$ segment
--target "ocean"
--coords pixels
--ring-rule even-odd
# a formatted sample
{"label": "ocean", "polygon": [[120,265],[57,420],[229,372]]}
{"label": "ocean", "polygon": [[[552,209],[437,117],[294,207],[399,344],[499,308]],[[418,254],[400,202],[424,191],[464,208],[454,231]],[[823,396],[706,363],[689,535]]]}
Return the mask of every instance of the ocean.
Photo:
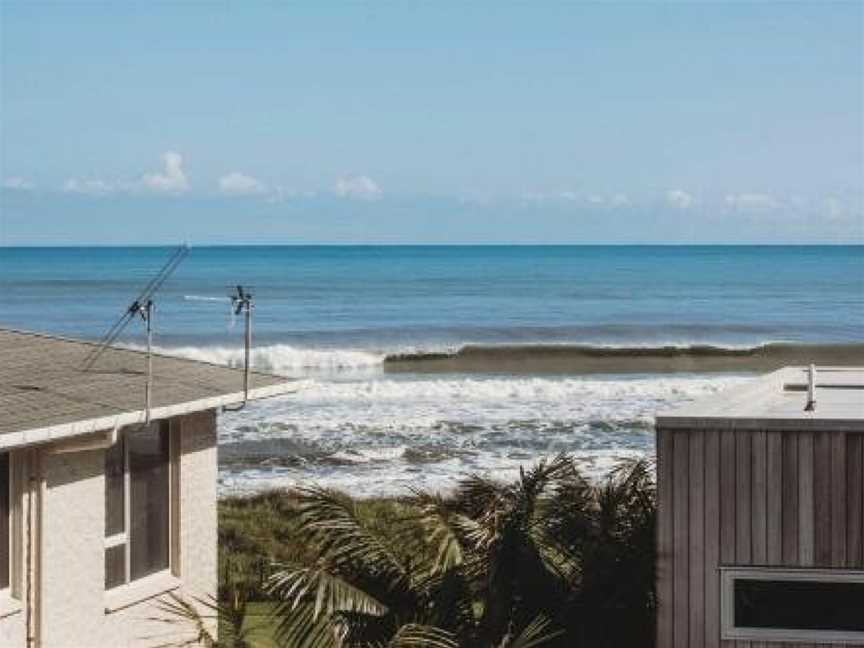
{"label": "ocean", "polygon": [[[253,366],[304,380],[297,394],[255,403],[245,410],[220,416],[220,490],[224,494],[311,483],[346,489],[363,496],[406,493],[408,488],[446,489],[468,472],[507,479],[540,457],[563,451],[574,453],[587,474],[600,478],[618,459],[653,454],[653,413],[737,384],[777,364],[864,362],[864,246],[476,246],[277,246],[271,247],[196,247],[156,296],[156,345],[165,353],[227,364],[242,364],[242,322],[232,317],[227,296],[238,283],[255,293]],[[98,340],[172,253],[170,248],[0,248],[0,325]],[[143,327],[133,322],[121,342],[140,346]]]}

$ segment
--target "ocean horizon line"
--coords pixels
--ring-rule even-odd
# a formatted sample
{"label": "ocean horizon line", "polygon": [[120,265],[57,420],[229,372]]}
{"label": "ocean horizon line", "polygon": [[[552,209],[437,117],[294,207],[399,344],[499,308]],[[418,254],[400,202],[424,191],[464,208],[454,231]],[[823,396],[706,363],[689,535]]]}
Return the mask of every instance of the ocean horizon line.
{"label": "ocean horizon line", "polygon": [[252,248],[464,248],[468,249],[485,248],[679,248],[790,248],[798,249],[809,248],[864,248],[864,242],[819,242],[797,243],[768,242],[724,243],[686,243],[680,242],[658,243],[390,243],[382,242],[346,243],[302,242],[284,243],[207,243],[197,244],[181,241],[173,243],[114,243],[11,245],[0,244],[0,250],[29,250],[120,249],[172,249],[184,245],[196,249]]}

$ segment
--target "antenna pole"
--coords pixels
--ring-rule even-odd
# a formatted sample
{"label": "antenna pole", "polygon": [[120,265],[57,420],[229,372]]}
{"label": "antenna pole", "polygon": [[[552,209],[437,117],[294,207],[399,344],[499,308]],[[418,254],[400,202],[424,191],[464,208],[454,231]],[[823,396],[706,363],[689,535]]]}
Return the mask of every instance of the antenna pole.
{"label": "antenna pole", "polygon": [[145,398],[145,424],[149,425],[152,397],[152,321],[154,309],[154,304],[152,300],[148,299],[144,305],[141,314],[145,321],[146,325],[147,346],[146,351],[146,375]]}
{"label": "antenna pole", "polygon": [[245,320],[245,343],[244,366],[244,405],[247,403],[250,384],[250,361],[252,337],[252,310],[254,306],[251,295],[248,295],[244,302]]}
{"label": "antenna pole", "polygon": [[244,372],[243,385],[244,395],[242,403],[238,406],[234,408],[225,407],[223,410],[228,411],[238,411],[243,409],[247,405],[248,401],[251,378],[251,357],[252,335],[252,312],[254,308],[254,304],[253,295],[249,292],[245,291],[241,285],[237,285],[237,294],[230,296],[234,315],[244,314],[245,331],[244,348]]}

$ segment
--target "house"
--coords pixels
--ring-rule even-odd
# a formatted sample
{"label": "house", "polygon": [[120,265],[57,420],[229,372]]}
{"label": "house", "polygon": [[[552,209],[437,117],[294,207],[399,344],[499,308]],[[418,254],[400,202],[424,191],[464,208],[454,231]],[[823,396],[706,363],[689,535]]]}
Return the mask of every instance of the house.
{"label": "house", "polygon": [[[158,598],[172,591],[189,599],[217,594],[217,415],[221,408],[243,402],[243,371],[160,355],[153,356],[150,417],[145,411],[145,353],[108,347],[93,367],[82,371],[83,359],[95,348],[93,344],[30,333],[0,329],[0,644],[5,648],[90,648],[164,644],[177,629],[152,620]],[[249,399],[268,397],[291,391],[291,383],[271,375],[252,373]]]}
{"label": "house", "polygon": [[833,645],[864,647],[864,368],[785,369],[661,416],[656,419],[658,470],[658,648],[759,647]]}

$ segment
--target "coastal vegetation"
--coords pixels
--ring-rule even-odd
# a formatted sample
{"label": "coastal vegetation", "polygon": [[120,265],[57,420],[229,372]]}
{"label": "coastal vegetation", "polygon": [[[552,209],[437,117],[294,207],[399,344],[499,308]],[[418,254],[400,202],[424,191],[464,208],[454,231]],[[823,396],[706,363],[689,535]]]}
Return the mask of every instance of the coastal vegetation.
{"label": "coastal vegetation", "polygon": [[653,466],[647,460],[622,463],[600,484],[585,480],[571,457],[560,455],[523,470],[515,481],[503,483],[479,476],[466,477],[447,495],[413,492],[396,499],[357,500],[344,493],[321,488],[269,492],[250,497],[225,498],[220,504],[220,600],[213,608],[220,618],[219,646],[317,648],[397,646],[523,648],[531,646],[572,647],[654,646],[655,487]]}

